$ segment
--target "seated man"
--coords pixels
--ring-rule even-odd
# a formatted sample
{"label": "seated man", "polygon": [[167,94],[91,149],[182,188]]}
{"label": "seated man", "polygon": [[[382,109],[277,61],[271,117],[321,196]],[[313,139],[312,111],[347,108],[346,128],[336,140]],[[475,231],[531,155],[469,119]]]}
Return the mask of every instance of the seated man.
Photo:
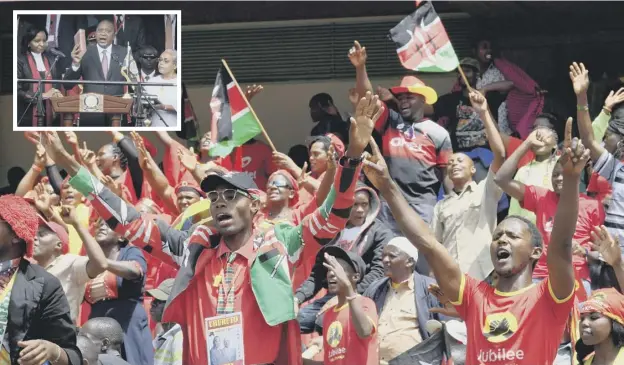
{"label": "seated man", "polygon": [[[380,205],[379,199],[375,191],[367,187],[357,187],[355,194],[355,202],[351,211],[349,220],[345,229],[327,245],[336,245],[349,252],[353,252],[362,257],[366,265],[366,271],[356,288],[358,293],[362,294],[368,287],[372,283],[383,276],[384,270],[382,263],[382,251],[387,242],[391,239],[392,233],[386,228],[384,224],[376,220]],[[322,288],[326,287],[325,278],[318,274],[325,271],[323,264],[325,260],[320,252],[316,257],[316,262],[309,277],[297,290],[295,294],[295,301],[299,305],[313,298]],[[298,315],[298,320],[302,333],[306,334],[320,329],[323,320],[322,315],[317,318],[317,312],[335,295],[328,293],[323,297],[302,308]]]}
{"label": "seated man", "polygon": [[435,297],[428,292],[429,285],[434,284],[434,279],[421,275],[415,270],[418,257],[418,250],[404,237],[394,237],[383,249],[383,261],[385,277],[371,284],[363,295],[370,298],[375,302],[379,319],[379,326],[378,330],[380,365],[388,365],[389,361],[404,353],[408,355],[415,347],[430,337],[426,325],[428,320],[440,320],[440,316],[429,309],[443,307]]}

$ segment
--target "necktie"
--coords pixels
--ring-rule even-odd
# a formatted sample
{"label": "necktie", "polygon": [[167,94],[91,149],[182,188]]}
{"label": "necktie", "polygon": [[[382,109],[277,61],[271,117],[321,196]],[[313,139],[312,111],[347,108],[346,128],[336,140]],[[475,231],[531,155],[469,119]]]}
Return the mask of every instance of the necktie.
{"label": "necktie", "polygon": [[173,24],[172,20],[171,15],[165,15],[165,49],[174,49],[173,32],[172,28]]}
{"label": "necktie", "polygon": [[102,69],[104,76],[105,81],[107,79],[108,69],[108,63],[107,52],[108,51],[104,50],[102,52],[102,60],[101,58],[102,65]]}
{"label": "necktie", "polygon": [[50,22],[48,32],[48,46],[49,48],[53,48],[57,46],[57,39],[56,35],[57,23],[57,19],[58,15],[56,14],[50,14]]}
{"label": "necktie", "polygon": [[228,256],[225,267],[223,271],[223,282],[219,284],[217,303],[217,314],[224,314],[233,313],[235,308],[234,303],[235,292],[236,288],[233,287],[236,276],[232,262],[236,258],[236,253],[223,254]]}

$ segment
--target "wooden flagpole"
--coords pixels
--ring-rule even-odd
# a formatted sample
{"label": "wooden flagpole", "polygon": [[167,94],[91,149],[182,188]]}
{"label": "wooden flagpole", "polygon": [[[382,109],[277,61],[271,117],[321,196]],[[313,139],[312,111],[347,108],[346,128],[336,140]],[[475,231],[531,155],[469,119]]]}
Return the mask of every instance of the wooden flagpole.
{"label": "wooden flagpole", "polygon": [[465,75],[461,66],[459,64],[457,68],[460,73],[461,76],[467,87],[469,91],[472,91],[472,88]]}
{"label": "wooden flagpole", "polygon": [[267,133],[264,127],[256,114],[246,97],[245,92],[243,92],[230,69],[227,63],[224,59],[220,59],[233,81],[235,85],[241,94],[247,106],[252,114],[258,122],[261,129],[263,135],[266,139],[270,146],[273,151],[277,151],[275,147]]}

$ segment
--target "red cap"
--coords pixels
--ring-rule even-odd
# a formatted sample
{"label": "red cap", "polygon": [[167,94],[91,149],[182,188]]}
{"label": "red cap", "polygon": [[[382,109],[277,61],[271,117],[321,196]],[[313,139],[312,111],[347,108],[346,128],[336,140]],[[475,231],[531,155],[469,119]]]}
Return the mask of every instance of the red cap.
{"label": "red cap", "polygon": [[[294,198],[290,200],[289,205],[290,207],[294,206],[298,203],[299,199],[299,187],[297,181],[288,170],[281,169],[274,172],[274,173],[270,175],[267,181],[270,181],[274,176],[279,175],[280,175],[286,178],[293,189],[294,193],[295,193]],[[268,183],[266,188],[265,186],[265,190],[268,190]]]}
{"label": "red cap", "polygon": [[38,228],[38,215],[36,209],[22,197],[16,196],[11,194],[9,195],[0,196],[0,218],[7,222],[16,235],[27,243],[27,249],[26,256],[32,256],[33,242],[36,236]]}
{"label": "red cap", "polygon": [[623,325],[624,325],[624,296],[615,289],[613,288],[608,288],[604,289],[601,289],[594,291],[588,300],[580,304],[580,314],[586,314],[596,312],[601,314]]}
{"label": "red cap", "polygon": [[193,191],[198,193],[200,196],[205,198],[206,196],[205,192],[201,190],[201,189],[196,183],[183,180],[176,187],[174,193],[177,195],[180,191],[185,190]]}
{"label": "red cap", "polygon": [[69,251],[69,237],[68,233],[64,227],[57,223],[53,222],[49,222],[45,220],[42,216],[39,216],[39,224],[45,226],[55,234],[57,235],[60,240],[62,244],[62,253],[66,255]]}

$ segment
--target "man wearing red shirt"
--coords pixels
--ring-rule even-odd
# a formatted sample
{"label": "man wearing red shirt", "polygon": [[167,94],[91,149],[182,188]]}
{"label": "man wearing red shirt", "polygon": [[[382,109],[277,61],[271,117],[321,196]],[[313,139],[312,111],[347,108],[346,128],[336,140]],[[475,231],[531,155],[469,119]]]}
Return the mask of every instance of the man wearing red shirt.
{"label": "man wearing red shirt", "polygon": [[370,181],[379,189],[389,205],[402,232],[426,257],[443,292],[451,299],[467,328],[467,340],[466,365],[551,365],[556,355],[573,303],[575,280],[572,262],[572,241],[573,231],[568,228],[575,224],[578,213],[579,179],[589,156],[581,142],[571,138],[572,118],[566,123],[565,153],[561,160],[564,178],[559,204],[551,236],[548,259],[549,278],[537,284],[532,284],[532,271],[542,252],[542,239],[535,225],[523,218],[509,217],[500,223],[494,231],[490,251],[495,270],[499,278],[495,287],[462,274],[460,268],[447,251],[436,239],[428,226],[407,204],[395,182],[390,178],[378,147],[374,145],[373,161],[385,168],[380,173],[365,166],[365,172]]}
{"label": "man wearing red shirt", "polygon": [[[563,183],[563,167],[558,161],[553,168],[552,179],[553,191],[538,186],[526,185],[519,181],[512,179],[516,172],[519,161],[526,152],[543,144],[537,132],[533,132],[523,143],[503,164],[497,174],[496,179],[497,184],[508,194],[519,201],[522,207],[536,214],[536,224],[542,236],[544,243],[543,252],[533,272],[533,279],[542,280],[548,277],[547,252],[551,237],[554,219],[559,201]],[[583,280],[586,292],[592,292],[589,283],[589,271],[587,259],[599,260],[599,253],[595,251],[590,251],[591,246],[590,241],[593,228],[602,224],[605,216],[601,202],[582,194],[579,197],[579,213],[573,238],[576,243],[574,250],[573,263],[577,277]]]}
{"label": "man wearing red shirt", "polygon": [[328,292],[337,296],[337,303],[327,309],[323,319],[324,337],[323,341],[324,357],[323,362],[304,359],[304,365],[379,365],[378,343],[376,333],[377,315],[376,307],[372,299],[359,295],[356,289],[357,283],[363,278],[366,271],[366,265],[358,253],[348,252],[337,246],[328,246],[322,250],[325,258],[324,266]]}

